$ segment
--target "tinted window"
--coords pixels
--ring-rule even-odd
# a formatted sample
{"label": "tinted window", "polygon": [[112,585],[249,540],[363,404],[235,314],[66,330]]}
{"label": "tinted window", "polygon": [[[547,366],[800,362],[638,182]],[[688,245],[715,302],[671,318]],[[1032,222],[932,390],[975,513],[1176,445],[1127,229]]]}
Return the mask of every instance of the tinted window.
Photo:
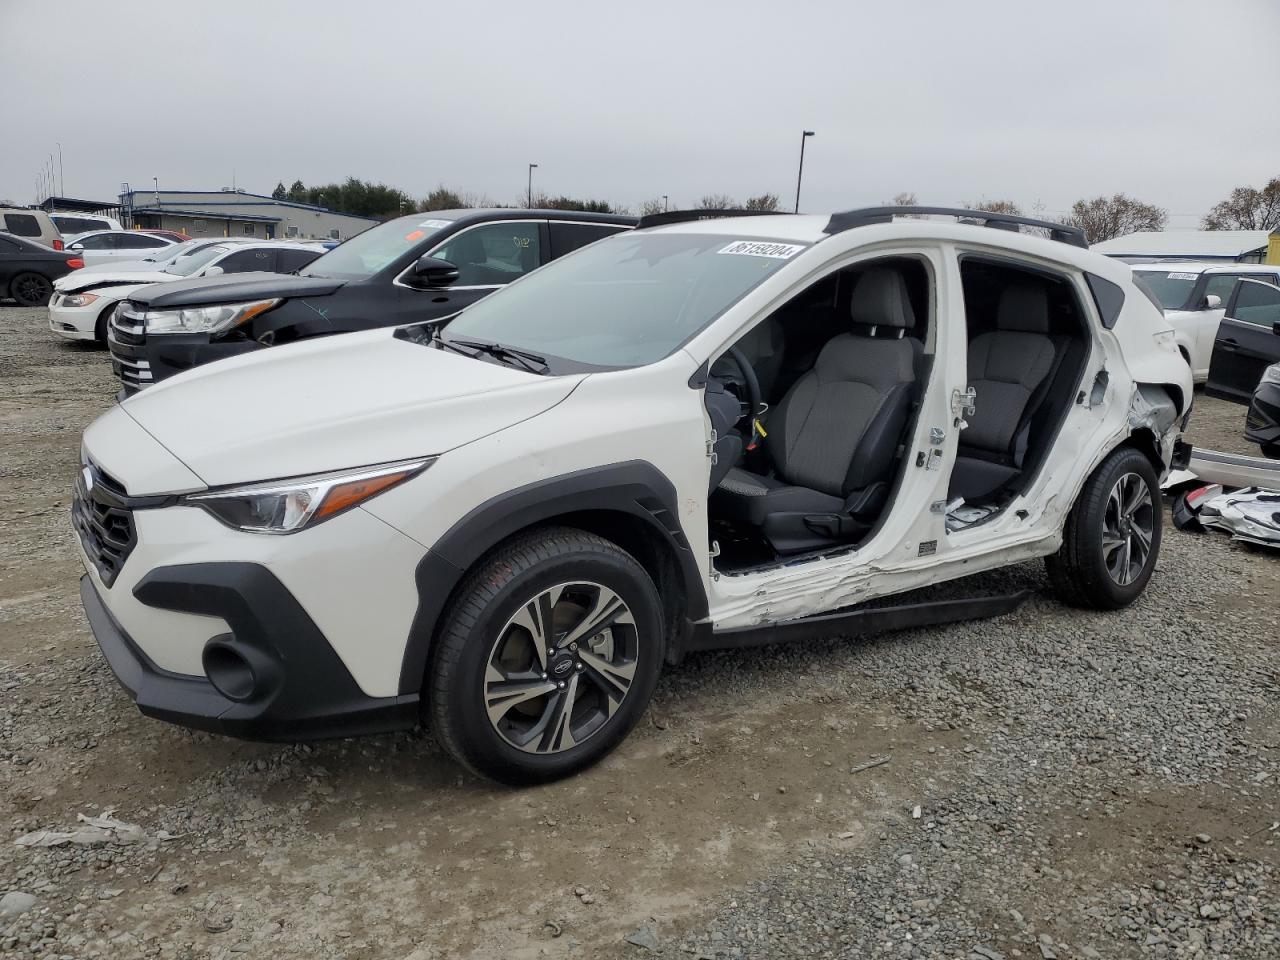
{"label": "tinted window", "polygon": [[160,238],[137,234],[128,233],[121,231],[115,245],[117,249],[150,249],[169,246],[169,242]]}
{"label": "tinted window", "polygon": [[1280,287],[1264,283],[1246,280],[1241,282],[1231,315],[1233,319],[1271,329],[1276,321],[1280,321]]}
{"label": "tinted window", "polygon": [[180,258],[166,268],[164,272],[182,276],[189,276],[195,273],[215,258],[229,251],[231,247],[227,245],[213,245],[201,249],[192,254]]}
{"label": "tinted window", "polygon": [[94,218],[59,215],[52,215],[51,219],[60,232],[66,235],[106,229],[111,227],[106,221]]}
{"label": "tinted window", "polygon": [[27,214],[11,214],[4,214],[6,230],[18,236],[33,237],[41,237],[41,230],[39,222],[35,216]]}
{"label": "tinted window", "polygon": [[1163,309],[1179,310],[1185,307],[1199,276],[1196,272],[1143,270],[1134,273],[1140,275],[1148,291],[1152,294]]}
{"label": "tinted window", "polygon": [[304,250],[277,250],[277,263],[276,270],[283,273],[291,273],[300,269],[315,260],[319,255],[317,251],[302,249]]}
{"label": "tinted window", "polygon": [[347,280],[362,280],[371,277],[401,257],[422,246],[429,237],[450,224],[452,218],[443,217],[438,213],[423,213],[390,221],[358,234],[317,259],[305,269],[304,275]]}
{"label": "tinted window", "polygon": [[432,252],[432,256],[449,261],[459,268],[459,277],[453,286],[491,286],[505,284],[536,268],[540,262],[540,223],[535,221],[484,224],[465,230],[451,238]]}
{"label": "tinted window", "polygon": [[108,234],[100,234],[82,238],[76,241],[73,246],[77,249],[94,250],[99,250],[116,249],[115,238]]}
{"label": "tinted window", "polygon": [[564,223],[551,221],[549,225],[550,243],[550,258],[556,258],[595,241],[621,231],[626,228],[613,225],[576,223]]}
{"label": "tinted window", "polygon": [[1203,296],[1215,295],[1219,297],[1222,305],[1226,304],[1239,279],[1238,275],[1221,274],[1208,276]]}
{"label": "tinted window", "polygon": [[222,268],[225,273],[233,273],[257,271],[263,271],[270,272],[274,270],[275,249],[249,249],[235,252],[214,264]]}
{"label": "tinted window", "polygon": [[524,279],[468,307],[444,330],[444,336],[493,341],[542,355],[594,366],[625,367],[650,363],[665,357],[804,249],[805,244],[740,239],[730,235],[637,232],[615,236],[551,263]]}

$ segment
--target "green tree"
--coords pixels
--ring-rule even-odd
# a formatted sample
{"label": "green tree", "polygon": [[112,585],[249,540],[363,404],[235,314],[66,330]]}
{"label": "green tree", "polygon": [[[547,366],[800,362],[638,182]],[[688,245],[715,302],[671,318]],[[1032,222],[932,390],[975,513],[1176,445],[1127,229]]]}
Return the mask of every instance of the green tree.
{"label": "green tree", "polygon": [[761,195],[748,198],[743,207],[748,210],[763,211],[774,211],[778,210],[779,204],[779,199],[777,195],[772,193],[766,193]]}
{"label": "green tree", "polygon": [[1280,176],[1266,184],[1261,190],[1251,187],[1236,187],[1228,198],[1216,204],[1202,222],[1202,227],[1207,230],[1274,230],[1280,227]]}
{"label": "green tree", "polygon": [[301,180],[295,180],[289,189],[287,195],[288,200],[293,202],[304,203],[309,202],[307,189]]}
{"label": "green tree", "polygon": [[543,194],[535,194],[533,198],[533,209],[551,209],[581,212],[602,213],[611,213],[615,210],[608,202],[588,199],[581,200],[561,195],[554,197]]}
{"label": "green tree", "polygon": [[1096,243],[1140,231],[1158,231],[1163,229],[1167,221],[1167,210],[1139,201],[1126,195],[1117,193],[1111,197],[1100,196],[1095,198],[1078,200],[1073,204],[1071,213],[1063,222],[1082,228],[1089,243]]}
{"label": "green tree", "polygon": [[470,207],[461,194],[448,188],[441,184],[427,195],[418,205],[418,209],[423,212],[440,210],[459,209]]}
{"label": "green tree", "polygon": [[286,200],[288,197],[288,191],[281,180],[272,193],[272,197],[277,200]]}

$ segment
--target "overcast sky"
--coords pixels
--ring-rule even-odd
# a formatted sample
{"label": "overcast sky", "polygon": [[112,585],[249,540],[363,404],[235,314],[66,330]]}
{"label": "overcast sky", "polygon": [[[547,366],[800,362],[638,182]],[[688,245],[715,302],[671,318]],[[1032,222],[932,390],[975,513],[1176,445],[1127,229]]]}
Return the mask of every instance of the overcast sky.
{"label": "overcast sky", "polygon": [[0,199],[33,202],[38,172],[61,142],[67,195],[112,200],[125,180],[136,188],[213,189],[229,185],[268,194],[278,181],[331,182],[353,174],[423,195],[439,183],[512,203],[524,193],[527,164],[535,161],[534,189],[634,205],[661,194],[686,207],[706,193],[778,193],[789,208],[794,199],[800,131],[816,130],[806,149],[802,209],[822,211],[878,202],[906,190],[933,204],[1006,198],[1053,215],[1080,197],[1122,191],[1169,209],[1172,227],[1190,226],[1232,187],[1280,177],[1280,2],[1276,0],[1005,0],[646,2],[622,4],[592,0],[500,0],[455,4],[377,0],[219,0],[215,3],[0,0],[6,90],[0,97]]}

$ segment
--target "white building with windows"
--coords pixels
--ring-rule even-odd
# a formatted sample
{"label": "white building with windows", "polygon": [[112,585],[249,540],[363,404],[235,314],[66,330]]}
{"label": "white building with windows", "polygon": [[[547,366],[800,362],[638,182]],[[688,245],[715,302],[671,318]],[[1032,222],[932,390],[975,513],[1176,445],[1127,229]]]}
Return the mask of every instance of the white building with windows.
{"label": "white building with windows", "polygon": [[192,237],[250,237],[264,239],[344,240],[376,224],[377,219],[335,212],[325,207],[288,201],[237,190],[201,191],[125,189],[120,195],[121,218],[129,228],[178,230]]}

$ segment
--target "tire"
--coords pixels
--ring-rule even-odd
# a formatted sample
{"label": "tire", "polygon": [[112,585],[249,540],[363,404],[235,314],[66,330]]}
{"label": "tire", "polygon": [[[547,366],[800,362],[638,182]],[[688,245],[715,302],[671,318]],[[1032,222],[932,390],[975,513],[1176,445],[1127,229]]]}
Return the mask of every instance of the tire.
{"label": "tire", "polygon": [[24,272],[16,275],[10,282],[10,294],[20,305],[30,307],[47,305],[52,295],[54,289],[50,280],[39,274],[31,272]]}
{"label": "tire", "polygon": [[1133,602],[1145,589],[1157,561],[1161,539],[1163,507],[1156,473],[1147,457],[1135,448],[1123,446],[1112,452],[1087,480],[1065,523],[1062,547],[1045,561],[1050,581],[1058,597],[1068,605],[1099,610],[1117,610]]}
{"label": "tire", "polygon": [[[549,527],[518,535],[493,550],[476,564],[447,610],[423,687],[429,690],[428,713],[438,739],[457,760],[477,774],[512,786],[556,780],[584,769],[608,754],[630,731],[646,709],[662,665],[665,642],[661,600],[649,575],[629,554],[603,538],[571,528]],[[551,643],[537,643],[538,635],[555,637]]]}
{"label": "tire", "polygon": [[1260,443],[1261,453],[1267,458],[1280,460],[1280,443]]}
{"label": "tire", "polygon": [[107,331],[108,319],[111,314],[118,304],[115,301],[103,309],[100,313],[95,323],[95,342],[101,347],[105,348],[108,346],[107,339]]}

